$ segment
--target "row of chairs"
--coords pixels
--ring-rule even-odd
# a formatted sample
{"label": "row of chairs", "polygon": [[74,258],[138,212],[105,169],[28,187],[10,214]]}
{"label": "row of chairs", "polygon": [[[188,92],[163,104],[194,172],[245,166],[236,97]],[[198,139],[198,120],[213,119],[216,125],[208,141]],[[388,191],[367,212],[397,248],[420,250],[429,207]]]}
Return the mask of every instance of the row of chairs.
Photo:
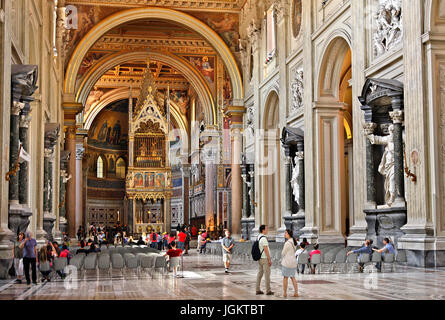
{"label": "row of chairs", "polygon": [[350,265],[352,266],[351,271],[358,267],[358,263],[363,263],[365,268],[367,264],[373,263],[372,264],[380,263],[384,266],[389,264],[391,267],[391,271],[395,271],[395,264],[407,264],[406,256],[406,252],[402,250],[398,251],[397,255],[387,253],[382,257],[382,253],[375,252],[371,255],[363,254],[358,257],[358,254],[353,253],[348,256],[347,252],[351,250],[347,248],[335,248],[325,253],[313,255],[309,263],[309,253],[304,252],[298,256],[297,262],[299,266],[304,265],[313,265],[318,267],[318,272],[320,273],[323,267],[327,267],[327,272],[334,272],[336,268],[342,267],[340,272],[347,273]]}
{"label": "row of chairs", "polygon": [[135,254],[128,252],[123,254],[117,253],[102,253],[83,255],[84,254],[75,255],[71,260],[69,264],[75,266],[79,270],[106,270],[110,272],[113,270],[119,270],[123,273],[124,268],[128,269],[135,270],[139,273],[141,269],[146,269],[154,271],[151,274],[158,269],[162,269],[165,275],[167,265],[167,261],[164,256],[157,253],[139,253]]}

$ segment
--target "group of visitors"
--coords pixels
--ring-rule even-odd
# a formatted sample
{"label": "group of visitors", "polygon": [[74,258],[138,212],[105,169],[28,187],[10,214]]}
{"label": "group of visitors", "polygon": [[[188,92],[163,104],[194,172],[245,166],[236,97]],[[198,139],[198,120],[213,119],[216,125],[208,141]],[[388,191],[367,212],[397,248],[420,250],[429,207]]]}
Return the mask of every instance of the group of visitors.
{"label": "group of visitors", "polygon": [[[396,252],[396,251],[394,247],[389,238],[384,238],[383,241],[384,247],[380,249],[377,248],[379,247],[373,246],[373,240],[371,239],[366,239],[362,247],[358,249],[350,251],[346,254],[349,256],[351,254],[359,254],[359,261],[360,261],[360,257],[364,256],[365,255],[369,255],[369,257],[372,257],[373,252],[378,252],[382,254],[382,258],[384,258],[385,253],[394,254],[395,256]],[[359,262],[359,270],[361,272],[365,271],[364,270],[364,264],[363,262]],[[378,272],[381,272],[381,263],[377,261],[376,266]]]}
{"label": "group of visitors", "polygon": [[[47,281],[51,281],[50,275],[51,271],[50,267],[53,265],[55,258],[64,257],[69,261],[71,254],[67,243],[65,242],[60,246],[57,241],[49,241],[38,250],[37,249],[37,241],[32,236],[32,232],[26,232],[26,234],[20,232],[14,244],[13,250],[14,266],[16,277],[16,283],[22,283],[24,274],[27,285],[31,285],[31,279],[33,285],[37,285],[37,267],[42,275],[42,282]],[[58,273],[62,278],[66,278],[63,271],[58,271]],[[47,264],[49,267],[45,267]]]}
{"label": "group of visitors", "polygon": [[206,230],[202,230],[204,231],[198,233],[197,246],[197,251],[201,254],[205,254],[206,252],[206,247],[207,243],[210,243],[210,239],[208,238],[208,234]]}

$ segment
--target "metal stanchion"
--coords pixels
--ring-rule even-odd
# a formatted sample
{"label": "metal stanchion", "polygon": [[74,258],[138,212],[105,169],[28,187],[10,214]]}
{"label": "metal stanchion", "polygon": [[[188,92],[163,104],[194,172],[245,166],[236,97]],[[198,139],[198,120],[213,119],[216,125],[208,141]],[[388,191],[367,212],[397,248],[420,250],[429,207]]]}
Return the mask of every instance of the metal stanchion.
{"label": "metal stanchion", "polygon": [[183,261],[183,254],[181,254],[181,269],[182,271],[180,276],[178,275],[177,274],[177,278],[184,278],[184,274]]}

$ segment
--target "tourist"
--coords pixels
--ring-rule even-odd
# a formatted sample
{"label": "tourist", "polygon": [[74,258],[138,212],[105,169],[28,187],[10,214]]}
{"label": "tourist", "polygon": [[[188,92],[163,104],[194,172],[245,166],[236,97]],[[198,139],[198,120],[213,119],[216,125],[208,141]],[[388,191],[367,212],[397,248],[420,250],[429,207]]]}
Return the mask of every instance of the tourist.
{"label": "tourist", "polygon": [[95,246],[94,242],[90,244],[90,248],[86,251],[87,254],[92,253],[98,252],[101,250]]}
{"label": "tourist", "polygon": [[168,238],[168,249],[171,249],[171,243],[176,240],[176,236],[174,232],[171,232]]}
{"label": "tourist", "polygon": [[282,250],[282,264],[283,286],[283,297],[287,297],[288,280],[290,277],[294,287],[295,294],[294,292],[294,297],[298,297],[298,289],[297,282],[295,278],[297,267],[297,262],[295,258],[295,254],[297,250],[297,241],[293,238],[293,234],[292,230],[286,230],[284,234],[286,241]]}
{"label": "tourist", "polygon": [[[395,249],[391,242],[389,238],[384,238],[383,241],[384,247],[380,249],[373,249],[373,250],[382,254],[382,260],[384,257],[385,253],[394,254],[395,256],[396,252]],[[381,263],[377,261],[376,266],[378,272],[381,272]]]}
{"label": "tourist", "polygon": [[[309,262],[311,262],[312,256],[316,254],[321,254],[321,253],[319,249],[319,245],[317,244],[314,245],[314,250],[311,251],[310,254]],[[312,264],[310,265],[311,267],[311,273],[314,274],[315,274],[316,265]]]}
{"label": "tourist", "polygon": [[67,261],[68,265],[72,256],[66,245],[63,245],[62,248],[62,250],[59,256],[61,258],[67,258]]}
{"label": "tourist", "polygon": [[160,252],[162,249],[162,243],[163,241],[161,233],[159,233],[161,232],[157,233],[157,248]]}
{"label": "tourist", "polygon": [[23,244],[24,238],[24,233],[20,232],[18,236],[16,241],[14,242],[14,246],[12,251],[13,255],[14,266],[16,277],[17,277],[16,282],[17,283],[21,284],[22,283],[23,273],[23,247],[21,247],[22,242]]}
{"label": "tourist", "polygon": [[188,254],[189,246],[190,248],[191,235],[188,229],[188,227],[186,227],[185,226],[184,231],[186,235],[185,244],[185,253],[183,254]]}
{"label": "tourist", "polygon": [[195,227],[197,226],[192,226],[191,231],[191,233],[192,237],[196,237],[198,232],[197,228]]}
{"label": "tourist", "polygon": [[178,240],[177,245],[178,249],[180,249],[184,251],[185,247],[185,243],[187,236],[187,235],[181,228],[181,230],[178,234]]}
{"label": "tourist", "polygon": [[81,241],[82,233],[82,226],[79,226],[77,231],[77,235],[78,241]]}
{"label": "tourist", "polygon": [[197,243],[197,252],[200,252],[200,248],[202,240],[202,236],[200,231],[198,234]]}
{"label": "tourist", "polygon": [[156,248],[157,240],[157,234],[153,231],[152,230],[151,236],[150,247],[152,248]]}
{"label": "tourist", "polygon": [[52,243],[56,258],[57,257],[59,256],[61,251],[59,246],[57,242],[56,241],[52,241],[54,242]]}
{"label": "tourist", "polygon": [[205,254],[206,252],[207,236],[207,234],[205,230],[201,235],[200,248],[199,250],[200,254]]}
{"label": "tourist", "polygon": [[309,247],[309,241],[308,243],[307,238],[303,238],[302,242],[299,244],[304,244],[306,248],[308,245]]}
{"label": "tourist", "polygon": [[[299,255],[306,251],[305,250],[306,245],[302,242],[300,245],[298,250],[296,250],[295,255],[298,264],[298,259]],[[301,271],[302,274],[304,274],[305,264],[302,264]],[[300,271],[297,266],[297,272],[300,273]]]}
{"label": "tourist", "polygon": [[275,293],[271,291],[270,281],[270,277],[272,262],[270,255],[267,237],[266,236],[268,232],[268,227],[265,225],[261,225],[259,229],[260,234],[258,235],[259,247],[261,253],[261,258],[258,262],[258,271],[256,285],[256,295],[264,294],[264,292],[260,290],[260,286],[263,275],[265,275],[266,295],[272,295]]}
{"label": "tourist", "polygon": [[44,271],[41,270],[41,268],[42,264],[47,263],[51,266],[50,260],[48,258],[48,253],[47,246],[42,246],[42,247],[39,251],[38,258],[39,270],[42,275],[42,282],[46,281],[50,281],[50,277],[49,276],[51,272],[51,269]]}
{"label": "tourist", "polygon": [[230,265],[232,258],[232,250],[235,244],[235,243],[233,239],[230,235],[230,231],[226,229],[225,232],[225,236],[222,240],[221,242],[223,250],[223,262],[225,266],[225,273],[228,274],[229,272]]}
{"label": "tourist", "polygon": [[[362,255],[367,255],[371,256],[373,251],[371,246],[371,242],[370,240],[366,240],[364,243],[364,245],[359,249],[353,250],[348,252],[347,255],[348,256],[351,254],[356,253],[354,254],[359,254],[359,260]],[[364,263],[359,262],[359,271],[362,273],[364,269]]]}
{"label": "tourist", "polygon": [[85,253],[87,253],[87,249],[85,249],[85,242],[83,239],[80,243],[80,249],[77,249],[76,254],[83,253],[87,254]]}
{"label": "tourist", "polygon": [[145,243],[142,236],[140,236],[139,241],[138,239],[137,245],[145,245]]}
{"label": "tourist", "polygon": [[32,282],[35,286],[37,283],[36,264],[38,259],[37,256],[37,241],[32,237],[32,233],[28,231],[25,239],[20,246],[23,250],[23,261],[24,271],[27,283],[27,285],[31,285],[29,270],[30,264],[32,269]]}
{"label": "tourist", "polygon": [[[175,257],[179,257],[182,253],[183,252],[181,249],[177,249],[176,247],[176,243],[177,242],[173,241],[168,245],[171,247],[165,254],[164,257],[168,255],[171,262],[171,259]],[[177,273],[177,267],[179,266],[175,266],[173,269],[173,276],[176,277]]]}

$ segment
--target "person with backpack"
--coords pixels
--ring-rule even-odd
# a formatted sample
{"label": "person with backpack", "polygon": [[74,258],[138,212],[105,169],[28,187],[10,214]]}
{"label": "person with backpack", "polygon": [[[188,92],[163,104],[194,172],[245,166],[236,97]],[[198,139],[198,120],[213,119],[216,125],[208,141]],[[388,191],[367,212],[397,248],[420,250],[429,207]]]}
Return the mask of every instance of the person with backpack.
{"label": "person with backpack", "polygon": [[283,297],[287,297],[288,280],[290,277],[294,287],[295,292],[293,297],[298,297],[298,289],[297,282],[295,278],[297,267],[297,262],[295,258],[295,254],[297,249],[297,241],[293,238],[293,234],[292,230],[285,230],[284,236],[286,240],[282,252],[282,262],[283,288]]}
{"label": "person with backpack", "polygon": [[260,286],[263,275],[265,275],[266,295],[274,295],[274,292],[271,291],[270,278],[272,262],[269,249],[267,237],[266,236],[268,232],[268,227],[265,225],[261,225],[259,229],[260,233],[252,248],[252,255],[254,260],[258,262],[258,271],[256,285],[256,294],[259,295],[264,294],[264,292],[260,290]]}
{"label": "person with backpack", "polygon": [[157,235],[154,230],[153,232],[152,230],[151,238],[151,242],[150,247],[155,249],[157,244]]}

